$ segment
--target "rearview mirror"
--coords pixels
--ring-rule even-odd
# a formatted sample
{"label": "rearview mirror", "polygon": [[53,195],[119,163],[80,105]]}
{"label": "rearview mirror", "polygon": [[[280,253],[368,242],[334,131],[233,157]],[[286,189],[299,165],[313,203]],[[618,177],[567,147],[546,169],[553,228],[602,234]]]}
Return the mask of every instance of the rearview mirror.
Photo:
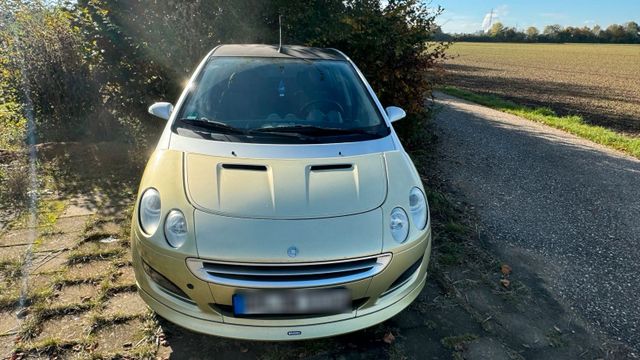
{"label": "rearview mirror", "polygon": [[390,121],[390,122],[394,122],[406,117],[406,112],[401,108],[394,106],[390,106],[385,109],[387,114]]}
{"label": "rearview mirror", "polygon": [[150,106],[148,109],[149,114],[156,116],[165,120],[168,120],[173,110],[173,106],[171,103],[165,102],[157,102]]}

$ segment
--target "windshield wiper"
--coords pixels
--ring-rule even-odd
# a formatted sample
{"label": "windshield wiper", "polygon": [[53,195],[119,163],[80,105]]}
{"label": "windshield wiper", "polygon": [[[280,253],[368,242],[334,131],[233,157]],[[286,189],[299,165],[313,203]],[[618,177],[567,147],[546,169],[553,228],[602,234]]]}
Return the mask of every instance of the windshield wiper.
{"label": "windshield wiper", "polygon": [[242,129],[237,128],[222,122],[217,121],[204,118],[196,119],[192,119],[184,118],[177,121],[187,125],[194,126],[207,129],[212,130],[219,132],[238,134],[245,134],[248,132]]}
{"label": "windshield wiper", "polygon": [[[250,136],[256,132],[254,129],[246,130],[234,127],[225,123],[204,118],[196,119],[183,119],[177,120],[189,126],[197,127],[214,131],[218,133],[233,134],[237,134]],[[289,137],[293,137],[301,139],[306,139],[309,137],[299,133],[282,131],[284,132],[273,131],[275,132],[262,132],[274,136]]]}
{"label": "windshield wiper", "polygon": [[296,133],[317,136],[325,136],[349,134],[360,134],[375,135],[376,133],[357,128],[332,128],[309,125],[294,125],[292,126],[279,126],[254,129],[251,132],[279,133],[277,132],[288,133]]}

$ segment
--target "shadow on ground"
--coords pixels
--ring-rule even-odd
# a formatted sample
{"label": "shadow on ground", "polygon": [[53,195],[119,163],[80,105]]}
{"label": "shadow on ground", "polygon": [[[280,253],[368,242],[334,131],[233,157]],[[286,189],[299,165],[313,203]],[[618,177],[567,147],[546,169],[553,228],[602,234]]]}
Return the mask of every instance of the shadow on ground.
{"label": "shadow on ground", "polygon": [[49,184],[64,198],[70,199],[73,206],[80,200],[83,206],[91,210],[112,211],[121,209],[131,204],[135,197],[133,191],[137,190],[138,183],[144,170],[145,160],[150,154],[149,150],[139,150],[125,143],[112,142],[90,143],[45,143],[37,146],[38,157],[48,177]]}

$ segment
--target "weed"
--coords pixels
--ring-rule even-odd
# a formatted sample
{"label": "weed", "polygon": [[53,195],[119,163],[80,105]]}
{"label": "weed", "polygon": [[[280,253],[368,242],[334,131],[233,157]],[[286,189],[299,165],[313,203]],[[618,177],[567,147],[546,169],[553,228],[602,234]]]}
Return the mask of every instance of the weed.
{"label": "weed", "polygon": [[94,260],[103,260],[115,258],[121,255],[124,252],[120,249],[109,249],[107,250],[102,250],[94,252],[88,253],[75,251],[70,254],[67,259],[67,264],[71,265],[83,263],[87,263]]}
{"label": "weed", "polygon": [[43,358],[56,359],[61,357],[65,358],[64,354],[71,350],[75,346],[80,343],[76,342],[65,342],[52,338],[46,338],[36,343],[27,345],[21,344],[16,348],[15,353],[20,353],[24,355],[28,354],[27,358]]}
{"label": "weed", "polygon": [[6,279],[14,280],[19,279],[22,275],[22,268],[25,261],[21,258],[19,259],[14,259],[0,260],[0,274]]}
{"label": "weed", "polygon": [[28,317],[26,321],[22,323],[19,333],[19,337],[23,340],[27,340],[32,339],[36,337],[39,331],[39,326],[42,320],[36,315]]}
{"label": "weed", "polygon": [[94,315],[92,318],[93,327],[92,325],[91,333],[94,334],[104,328],[108,326],[122,324],[126,323],[131,320],[140,317],[138,316],[117,316],[109,318],[105,318],[99,315]]}
{"label": "weed", "polygon": [[35,310],[40,321],[43,321],[55,317],[66,315],[77,314],[88,310],[95,306],[95,303],[85,303],[83,304],[75,304],[64,306],[53,307],[40,304],[37,305]]}

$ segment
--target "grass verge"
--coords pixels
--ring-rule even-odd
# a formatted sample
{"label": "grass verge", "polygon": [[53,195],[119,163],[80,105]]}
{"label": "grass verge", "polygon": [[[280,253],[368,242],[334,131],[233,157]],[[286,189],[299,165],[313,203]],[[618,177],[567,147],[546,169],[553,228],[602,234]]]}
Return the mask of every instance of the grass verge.
{"label": "grass verge", "polygon": [[640,159],[640,138],[630,136],[618,133],[606,128],[586,123],[582,117],[577,115],[561,116],[557,115],[554,111],[547,107],[533,108],[520,105],[493,95],[478,94],[450,86],[446,86],[440,89],[440,90],[448,94],[498,110],[551,126],[597,143],[622,151],[630,155]]}

